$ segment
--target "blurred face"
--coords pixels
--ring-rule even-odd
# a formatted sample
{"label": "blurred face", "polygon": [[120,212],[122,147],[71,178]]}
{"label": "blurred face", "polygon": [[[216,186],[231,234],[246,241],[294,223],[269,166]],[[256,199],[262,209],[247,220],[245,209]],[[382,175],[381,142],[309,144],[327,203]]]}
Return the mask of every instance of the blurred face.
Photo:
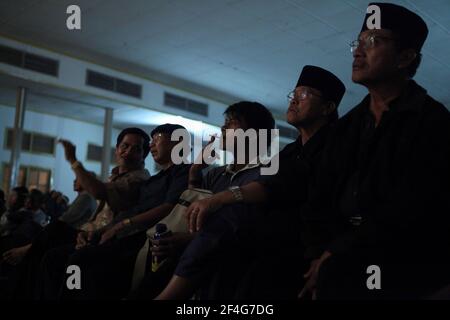
{"label": "blurred face", "polygon": [[383,29],[378,30],[367,30],[361,33],[358,38],[359,42],[358,46],[354,47],[353,51],[352,78],[353,82],[365,85],[375,84],[397,76],[399,71],[399,53],[396,47],[394,35],[391,31]]}
{"label": "blurred face", "polygon": [[321,98],[322,96],[319,90],[306,86],[298,86],[293,92],[291,96],[292,98],[290,101],[287,113],[287,122],[292,125],[296,127],[300,127],[308,124],[313,122],[319,118],[325,115],[325,108],[323,99]]}
{"label": "blurred face", "polygon": [[29,197],[27,197],[25,201],[24,207],[29,210],[33,209],[32,202],[31,198]]}
{"label": "blurred face", "polygon": [[11,191],[8,198],[7,203],[7,204],[9,208],[14,206],[16,203],[18,199],[18,195],[17,192],[13,191]]}
{"label": "blurred face", "polygon": [[171,141],[171,135],[164,133],[155,133],[152,138],[150,145],[150,152],[155,162],[159,164],[159,165],[163,165],[167,164],[171,162],[171,154],[172,148],[179,143],[175,141]]}
{"label": "blurred face", "polygon": [[144,152],[143,147],[144,140],[140,135],[136,134],[126,134],[122,140],[116,148],[115,155],[116,153],[116,159],[119,166],[126,167],[136,167],[140,165],[143,161],[143,156]]}
{"label": "blurred face", "polygon": [[[233,134],[234,130],[239,129],[243,129],[244,131],[248,128],[244,120],[241,120],[237,118],[233,117],[227,116],[224,124],[221,128],[222,133],[220,141],[220,149],[225,150],[226,150],[226,141],[229,139],[234,139],[235,141],[235,146],[236,144],[237,139]],[[233,150],[229,150],[227,151],[233,152]],[[231,130],[229,131],[226,130]]]}

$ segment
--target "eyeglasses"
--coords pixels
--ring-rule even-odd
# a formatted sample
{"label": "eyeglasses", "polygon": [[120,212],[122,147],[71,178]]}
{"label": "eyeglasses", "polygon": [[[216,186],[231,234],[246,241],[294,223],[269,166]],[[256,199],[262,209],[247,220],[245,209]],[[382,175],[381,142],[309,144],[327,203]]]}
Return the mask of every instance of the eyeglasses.
{"label": "eyeglasses", "polygon": [[156,142],[161,140],[164,135],[162,134],[164,133],[155,133],[152,137],[151,141],[149,142],[152,143],[156,143]]}
{"label": "eyeglasses", "polygon": [[306,99],[311,97],[312,96],[323,97],[322,95],[316,94],[308,90],[304,90],[299,93],[297,97],[295,96],[296,90],[292,91],[287,95],[288,102],[290,103],[292,102],[297,103],[300,101],[306,100]]}
{"label": "eyeglasses", "polygon": [[375,47],[379,43],[379,39],[391,40],[395,40],[395,38],[388,37],[375,35],[369,35],[364,38],[360,38],[351,42],[349,45],[352,53],[361,45],[364,50],[370,49]]}

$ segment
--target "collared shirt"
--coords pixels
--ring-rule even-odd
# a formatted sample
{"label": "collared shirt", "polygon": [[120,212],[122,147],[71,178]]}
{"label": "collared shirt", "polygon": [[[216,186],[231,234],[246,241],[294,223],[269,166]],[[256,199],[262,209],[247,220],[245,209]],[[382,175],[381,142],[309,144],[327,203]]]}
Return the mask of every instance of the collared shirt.
{"label": "collared shirt", "polygon": [[320,128],[303,146],[301,136],[295,141],[285,146],[279,155],[280,164],[278,173],[271,176],[263,176],[257,181],[265,186],[266,192],[268,196],[268,202],[270,206],[279,210],[290,211],[295,214],[298,214],[298,209],[307,198],[308,194],[308,190],[313,183],[314,185],[315,172],[323,147],[330,131],[331,125],[328,124]]}
{"label": "collared shirt", "polygon": [[34,212],[33,213],[32,218],[33,216],[33,221],[42,227],[46,226],[49,222],[48,217],[41,209],[39,209]]}
{"label": "collared shirt", "polygon": [[64,222],[68,224],[74,228],[78,228],[85,223],[90,220],[95,211],[97,207],[97,202],[95,198],[86,191],[82,191],[75,199],[66,211],[62,215],[59,220]]}
{"label": "collared shirt", "polygon": [[386,111],[384,111],[377,127],[375,117],[370,109],[370,100],[368,95],[359,106],[362,111],[359,128],[359,139],[353,171],[349,176],[342,190],[339,201],[340,210],[344,215],[348,217],[350,223],[357,226],[362,222],[364,209],[361,208],[361,192],[367,193],[372,183],[372,179],[369,175],[373,162],[376,158],[375,154],[381,149],[379,145],[386,135],[389,135],[395,125],[395,118],[400,114],[407,116],[408,112],[417,112],[417,105],[411,102],[410,96],[418,89],[413,83],[410,83],[399,97],[391,101]]}
{"label": "collared shirt", "polygon": [[93,220],[85,224],[81,228],[81,230],[88,231],[95,231],[108,225],[112,222],[114,215],[121,211],[128,209],[137,204],[139,194],[139,190],[143,182],[150,178],[150,174],[147,170],[143,168],[125,172],[119,174],[117,167],[112,170],[112,174],[109,178],[109,182],[105,183],[106,191],[106,201],[102,201]]}
{"label": "collared shirt", "polygon": [[450,225],[448,212],[450,212],[448,197],[450,190],[450,115],[447,109],[429,96],[424,89],[411,80],[401,95],[389,104],[389,110],[384,113],[378,126],[374,126],[373,117],[370,112],[370,96],[365,97],[361,103],[339,120],[324,154],[323,164],[320,168],[321,175],[314,195],[308,202],[308,210],[303,210],[307,238],[305,242],[311,250],[309,256],[313,259],[326,249],[333,253],[366,252],[371,248],[385,255],[390,254],[394,256],[399,253],[418,256],[418,245],[424,248],[420,253],[431,257],[434,249],[434,259],[440,255],[436,252],[446,250],[442,246]]}
{"label": "collared shirt", "polygon": [[[139,191],[137,193],[139,199],[135,205],[121,212],[113,219],[113,223],[117,223],[126,218],[130,218],[149,210],[157,207],[163,204],[169,204],[176,205],[180,196],[188,187],[188,179],[190,164],[182,164],[178,165],[172,165],[168,168],[160,171],[140,185]],[[133,233],[146,230],[149,227],[145,225],[138,225],[132,224],[129,228],[123,229],[117,237],[122,237],[127,236]]]}
{"label": "collared shirt", "polygon": [[255,164],[248,164],[242,168],[234,172],[234,165],[227,165],[211,169],[207,173],[202,182],[202,188],[212,191],[213,193],[217,193],[225,190],[232,186],[241,186],[253,181],[259,178],[261,166],[260,162]]}

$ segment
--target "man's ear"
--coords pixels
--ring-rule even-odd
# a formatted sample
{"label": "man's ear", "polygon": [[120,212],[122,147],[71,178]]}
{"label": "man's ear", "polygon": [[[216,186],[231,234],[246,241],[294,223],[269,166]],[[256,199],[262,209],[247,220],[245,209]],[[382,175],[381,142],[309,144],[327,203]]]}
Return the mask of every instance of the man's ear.
{"label": "man's ear", "polygon": [[332,101],[328,101],[325,105],[323,112],[323,113],[324,116],[328,116],[333,113],[336,109],[336,104]]}
{"label": "man's ear", "polygon": [[413,49],[405,49],[400,52],[398,66],[399,69],[406,68],[412,63],[417,56],[417,52]]}

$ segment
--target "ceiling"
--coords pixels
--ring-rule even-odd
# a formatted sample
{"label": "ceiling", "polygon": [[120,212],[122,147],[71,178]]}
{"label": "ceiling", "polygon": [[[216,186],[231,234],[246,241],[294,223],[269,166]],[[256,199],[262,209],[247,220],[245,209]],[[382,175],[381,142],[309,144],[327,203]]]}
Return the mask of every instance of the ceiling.
{"label": "ceiling", "polygon": [[[0,4],[0,32],[5,35],[98,63],[123,69],[135,74],[140,74],[175,87],[186,90],[227,103],[242,99],[259,101],[281,114],[287,106],[286,95],[296,82],[300,70],[306,64],[319,65],[336,73],[345,83],[348,89],[340,108],[342,113],[346,112],[367,93],[363,87],[350,83],[352,57],[348,44],[359,32],[368,0],[159,0],[81,0],[77,1],[55,0],[2,0]],[[450,0],[407,0],[393,2],[403,5],[420,14],[427,22],[430,32],[423,50],[423,60],[415,79],[426,88],[432,96],[450,108]],[[78,4],[81,9],[81,31],[69,31],[66,27],[66,7],[71,4]]]}

